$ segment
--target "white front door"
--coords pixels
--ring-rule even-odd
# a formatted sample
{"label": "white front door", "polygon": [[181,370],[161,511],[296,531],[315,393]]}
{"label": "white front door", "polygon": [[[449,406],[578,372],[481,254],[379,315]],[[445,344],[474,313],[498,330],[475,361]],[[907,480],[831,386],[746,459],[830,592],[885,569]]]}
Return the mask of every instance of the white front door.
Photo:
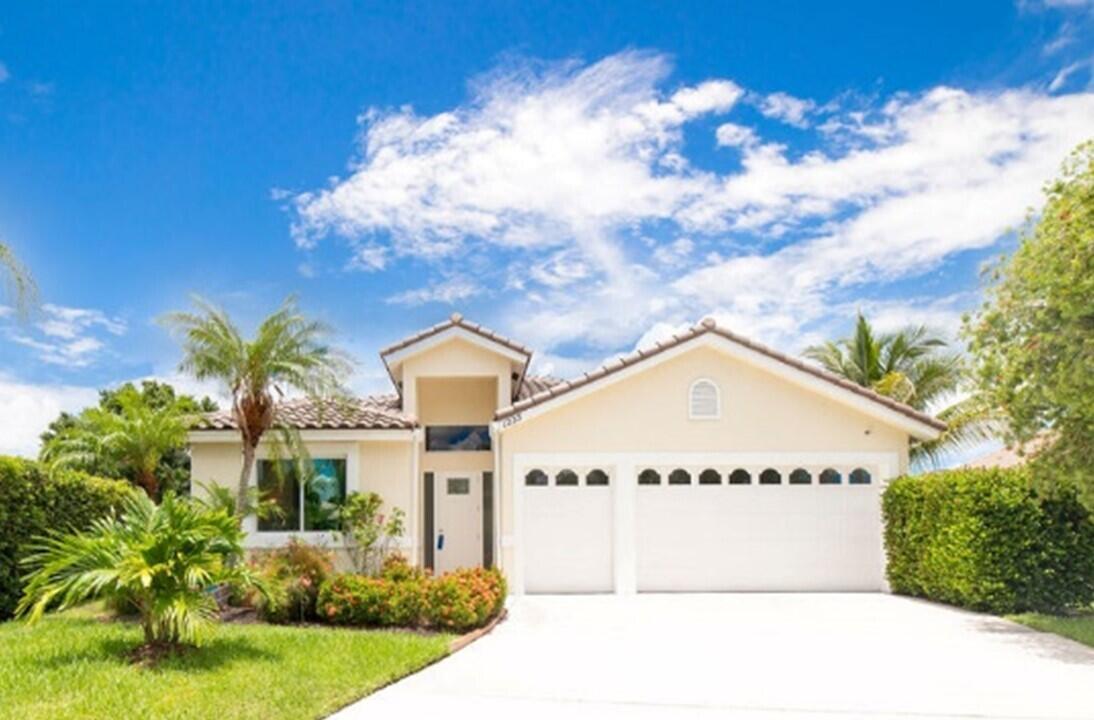
{"label": "white front door", "polygon": [[448,473],[439,475],[440,483],[435,489],[435,570],[438,574],[463,567],[481,567],[483,546],[482,531],[483,527],[482,514],[482,473]]}

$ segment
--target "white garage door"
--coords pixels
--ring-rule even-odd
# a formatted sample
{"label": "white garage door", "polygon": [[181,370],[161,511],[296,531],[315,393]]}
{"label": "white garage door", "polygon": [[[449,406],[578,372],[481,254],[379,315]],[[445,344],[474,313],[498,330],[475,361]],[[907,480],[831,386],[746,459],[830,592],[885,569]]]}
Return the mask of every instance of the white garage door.
{"label": "white garage door", "polygon": [[881,526],[878,485],[870,467],[789,468],[780,466],[695,468],[694,466],[644,468],[637,476],[636,523],[636,576],[638,591],[740,591],[879,590],[882,586]]}
{"label": "white garage door", "polygon": [[524,565],[525,569],[524,590],[530,593],[612,592],[613,588],[612,522],[613,512],[613,476],[604,469],[537,468],[527,473],[522,481]]}

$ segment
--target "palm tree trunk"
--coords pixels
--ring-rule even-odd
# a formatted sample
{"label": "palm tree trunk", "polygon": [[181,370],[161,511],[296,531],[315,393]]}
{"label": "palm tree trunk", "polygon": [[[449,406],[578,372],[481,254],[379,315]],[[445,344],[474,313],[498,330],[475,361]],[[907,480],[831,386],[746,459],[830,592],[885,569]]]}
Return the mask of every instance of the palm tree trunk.
{"label": "palm tree trunk", "polygon": [[237,490],[236,507],[236,515],[238,522],[242,525],[244,512],[247,506],[249,485],[255,463],[256,447],[245,435],[243,441],[243,461]]}
{"label": "palm tree trunk", "polygon": [[154,471],[140,470],[137,479],[139,485],[143,488],[147,495],[154,501],[158,501],[159,489],[158,480],[155,475]]}

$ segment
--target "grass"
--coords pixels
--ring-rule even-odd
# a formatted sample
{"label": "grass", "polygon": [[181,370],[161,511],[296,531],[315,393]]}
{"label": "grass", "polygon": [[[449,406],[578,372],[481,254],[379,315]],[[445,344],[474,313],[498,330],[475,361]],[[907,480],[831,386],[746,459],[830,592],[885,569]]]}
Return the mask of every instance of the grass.
{"label": "grass", "polygon": [[1094,612],[1071,617],[1065,617],[1033,613],[1026,613],[1019,615],[1011,616],[1010,619],[1037,630],[1054,633],[1074,640],[1094,648]]}
{"label": "grass", "polygon": [[0,715],[28,720],[102,717],[179,718],[263,718],[320,718],[361,697],[440,658],[447,653],[452,636],[310,627],[291,627],[256,624],[229,624],[218,627],[208,645],[162,661],[152,669],[131,664],[124,656],[142,641],[139,629],[131,624],[100,621],[91,610],[82,609],[46,618],[33,628],[18,620],[0,625]]}

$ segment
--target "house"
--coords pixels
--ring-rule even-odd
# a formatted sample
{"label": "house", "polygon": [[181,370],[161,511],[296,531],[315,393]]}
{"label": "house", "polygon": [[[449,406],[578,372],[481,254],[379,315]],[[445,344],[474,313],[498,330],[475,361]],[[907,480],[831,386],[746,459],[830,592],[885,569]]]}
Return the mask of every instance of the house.
{"label": "house", "polygon": [[[879,494],[886,480],[907,470],[909,439],[935,439],[946,426],[937,419],[723,329],[709,319],[670,339],[569,381],[528,375],[531,350],[455,314],[450,319],[380,351],[396,392],[342,403],[283,402],[277,420],[298,429],[313,456],[320,479],[304,488],[271,482],[268,461],[259,460],[254,483],[276,493],[286,517],[260,522],[251,517],[249,541],[254,547],[277,546],[293,535],[337,547],[331,510],[346,492],[372,490],[408,514],[402,552],[438,573],[463,566],[501,566],[514,593],[759,590],[876,590],[885,588]],[[241,467],[240,443],[229,414],[219,413],[190,435],[194,479],[234,483]]]}

